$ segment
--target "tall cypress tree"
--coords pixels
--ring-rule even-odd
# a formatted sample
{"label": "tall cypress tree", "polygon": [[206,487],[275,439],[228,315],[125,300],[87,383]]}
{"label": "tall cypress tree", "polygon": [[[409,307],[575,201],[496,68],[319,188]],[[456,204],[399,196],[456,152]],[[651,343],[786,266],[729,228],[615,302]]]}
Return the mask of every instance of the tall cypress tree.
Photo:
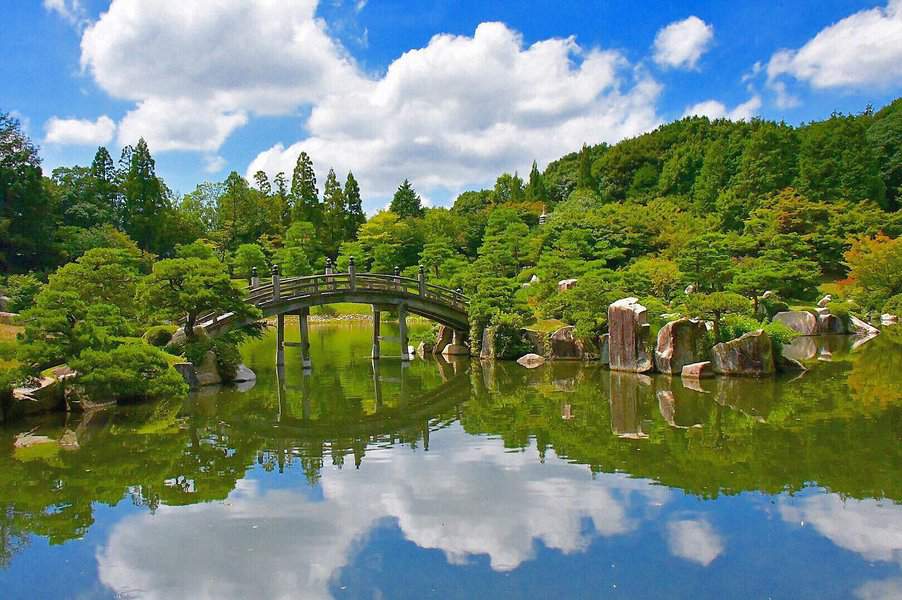
{"label": "tall cypress tree", "polygon": [[347,209],[344,239],[349,240],[356,239],[359,227],[366,222],[366,217],[362,208],[362,200],[358,183],[354,177],[352,172],[349,172],[344,187],[344,197]]}
{"label": "tall cypress tree", "polygon": [[293,199],[293,219],[307,221],[317,225],[322,224],[322,208],[319,199],[315,173],[312,160],[306,152],[301,152],[297,160],[293,173],[291,187],[291,192]]}
{"label": "tall cypress tree", "polygon": [[282,225],[288,227],[291,222],[291,218],[294,206],[293,199],[289,191],[286,177],[284,172],[280,172],[275,175],[273,182],[274,186],[274,196],[280,208]]}
{"label": "tall cypress tree", "polygon": [[160,243],[165,214],[168,207],[168,201],[165,188],[155,174],[155,164],[145,140],[142,137],[133,149],[129,147],[124,148],[120,164],[127,161],[127,171],[121,175],[123,198],[123,226],[126,232],[144,250],[158,252]]}
{"label": "tall cypress tree", "polygon": [[595,189],[595,183],[591,173],[591,158],[588,146],[584,143],[579,154],[579,162],[577,188],[584,189]]}
{"label": "tall cypress tree", "polygon": [[122,208],[121,198],[116,185],[116,170],[111,156],[105,147],[100,146],[96,152],[90,168],[90,172],[93,179],[94,193],[97,204],[103,211],[110,215],[113,225],[122,226],[121,214]]}
{"label": "tall cypress tree", "polygon": [[547,202],[548,196],[544,184],[544,180],[540,171],[538,170],[536,161],[534,161],[530,172],[528,184],[526,190],[526,199],[533,202],[539,202],[543,203]]}
{"label": "tall cypress tree", "polygon": [[402,218],[411,217],[419,217],[423,215],[424,211],[420,198],[413,188],[409,180],[405,179],[395,193],[391,202],[389,210]]}
{"label": "tall cypress tree", "polygon": [[328,255],[333,257],[337,255],[338,248],[344,237],[347,214],[344,195],[333,169],[330,168],[325,182],[323,200],[324,207],[322,245]]}

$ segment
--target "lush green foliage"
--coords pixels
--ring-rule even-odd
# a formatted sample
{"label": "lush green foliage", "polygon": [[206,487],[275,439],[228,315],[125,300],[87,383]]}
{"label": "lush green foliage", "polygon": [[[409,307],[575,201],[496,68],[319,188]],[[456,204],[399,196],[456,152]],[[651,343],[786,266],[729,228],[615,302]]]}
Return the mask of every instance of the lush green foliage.
{"label": "lush green foliage", "polygon": [[127,400],[157,399],[182,396],[187,392],[187,387],[179,374],[170,367],[163,352],[149,345],[133,343],[121,345],[109,351],[95,350],[86,350],[71,362],[72,369],[84,374],[79,377],[79,382],[92,398]]}

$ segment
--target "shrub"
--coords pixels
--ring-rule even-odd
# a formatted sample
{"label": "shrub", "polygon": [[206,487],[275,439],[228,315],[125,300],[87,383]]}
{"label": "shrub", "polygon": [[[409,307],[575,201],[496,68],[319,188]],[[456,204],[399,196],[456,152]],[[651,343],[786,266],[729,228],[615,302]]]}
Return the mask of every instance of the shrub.
{"label": "shrub", "polygon": [[170,367],[165,356],[159,349],[143,344],[124,344],[110,351],[85,350],[76,358],[71,361],[72,368],[81,373],[78,380],[90,397],[97,399],[135,400],[156,399],[184,395],[187,391],[187,387],[179,373]]}
{"label": "shrub", "polygon": [[176,325],[160,325],[151,327],[145,332],[143,337],[146,342],[152,346],[162,348],[168,345],[172,339],[173,335],[177,329]]}
{"label": "shrub", "polygon": [[778,313],[788,311],[791,309],[786,302],[779,298],[774,297],[762,298],[759,299],[759,309],[760,315],[769,320],[773,318]]}
{"label": "shrub", "polygon": [[31,274],[22,274],[20,275],[10,275],[7,280],[6,287],[6,294],[10,299],[8,310],[17,313],[23,311],[33,305],[35,297],[41,290],[43,285],[39,279]]}
{"label": "shrub", "polygon": [[850,320],[850,311],[853,310],[856,306],[844,301],[835,300],[828,303],[827,307],[830,313],[838,318],[843,322],[844,326],[848,329]]}
{"label": "shrub", "polygon": [[896,294],[888,299],[884,304],[881,311],[886,314],[902,315],[902,294]]}
{"label": "shrub", "polygon": [[495,315],[492,319],[492,325],[495,329],[495,354],[497,359],[516,359],[531,351],[531,346],[526,340],[523,331],[523,320],[519,314],[501,313]]}

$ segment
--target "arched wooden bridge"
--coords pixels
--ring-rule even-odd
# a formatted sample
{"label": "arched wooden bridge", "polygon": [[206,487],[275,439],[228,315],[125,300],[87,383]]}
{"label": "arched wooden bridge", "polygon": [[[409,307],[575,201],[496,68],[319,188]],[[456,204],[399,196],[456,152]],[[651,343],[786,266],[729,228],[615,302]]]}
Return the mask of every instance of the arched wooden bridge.
{"label": "arched wooden bridge", "polygon": [[[372,359],[380,358],[380,342],[389,339],[400,342],[402,360],[409,360],[406,314],[411,313],[430,319],[448,327],[454,332],[454,345],[460,348],[469,329],[468,312],[468,299],[459,291],[427,283],[422,267],[417,278],[405,277],[395,274],[356,273],[352,264],[348,272],[333,274],[328,266],[325,274],[282,278],[274,266],[271,280],[261,283],[257,277],[253,277],[247,300],[261,310],[264,317],[277,316],[277,365],[284,365],[284,347],[289,346],[300,346],[303,367],[310,367],[307,318],[311,307],[337,303],[371,304],[373,308],[373,342]],[[234,327],[247,324],[232,313],[220,314],[210,313],[199,317],[196,322],[211,335],[216,335]],[[380,336],[380,316],[383,311],[398,312],[400,334],[396,339]],[[298,315],[301,343],[284,342],[284,315]]]}

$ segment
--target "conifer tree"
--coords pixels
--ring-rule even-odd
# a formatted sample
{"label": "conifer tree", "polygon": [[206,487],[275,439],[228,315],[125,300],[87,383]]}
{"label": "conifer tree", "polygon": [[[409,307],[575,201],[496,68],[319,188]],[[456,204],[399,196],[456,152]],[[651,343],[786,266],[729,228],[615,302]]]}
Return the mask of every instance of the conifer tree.
{"label": "conifer tree", "polygon": [[530,172],[528,184],[526,190],[526,199],[533,202],[539,202],[543,203],[547,202],[548,196],[544,184],[544,180],[542,174],[538,169],[536,161],[534,161]]}
{"label": "conifer tree", "polygon": [[366,217],[363,211],[359,185],[352,172],[349,172],[344,187],[344,197],[347,209],[344,240],[351,240],[356,239],[357,235],[357,231],[362,224],[366,222]]}
{"label": "conifer tree", "polygon": [[267,197],[272,194],[272,187],[265,172],[260,170],[254,174],[254,178],[257,189],[263,193]]}
{"label": "conifer tree", "polygon": [[318,225],[322,223],[322,207],[319,200],[315,174],[312,160],[306,152],[301,152],[297,160],[293,173],[291,187],[291,194],[293,198],[293,220],[304,220]]}
{"label": "conifer tree", "polygon": [[395,193],[390,205],[390,211],[402,218],[411,217],[419,217],[423,215],[424,211],[420,198],[413,188],[409,180],[405,179]]}
{"label": "conifer tree", "polygon": [[294,205],[292,196],[289,191],[285,173],[280,171],[274,178],[273,182],[274,188],[274,197],[280,209],[282,224],[287,227],[291,222],[291,217]]}
{"label": "conifer tree", "polygon": [[162,229],[165,225],[165,214],[169,206],[165,188],[157,177],[155,171],[155,162],[144,139],[142,137],[133,149],[129,147],[124,148],[120,164],[127,161],[127,171],[121,175],[123,198],[122,220],[126,232],[144,250],[159,251]]}
{"label": "conifer tree", "polygon": [[325,182],[323,200],[324,207],[322,245],[328,256],[335,256],[342,241],[345,233],[346,215],[346,209],[344,196],[341,186],[337,180],[334,170],[330,168]]}
{"label": "conifer tree", "polygon": [[591,173],[591,158],[588,146],[584,143],[579,154],[579,165],[577,185],[577,189],[595,189],[595,183]]}

